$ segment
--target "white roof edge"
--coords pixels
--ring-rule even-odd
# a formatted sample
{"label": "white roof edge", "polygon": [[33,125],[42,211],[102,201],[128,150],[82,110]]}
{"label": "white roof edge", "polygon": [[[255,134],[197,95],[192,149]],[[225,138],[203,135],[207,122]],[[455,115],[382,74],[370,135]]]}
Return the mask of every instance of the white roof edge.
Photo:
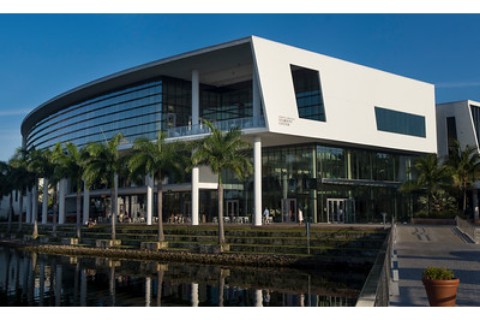
{"label": "white roof edge", "polygon": [[81,85],[73,88],[50,99],[36,107],[25,116],[21,125],[21,130],[23,134],[23,126],[26,120],[34,114],[50,104],[60,99],[83,89],[121,77],[130,73],[146,69],[171,62],[214,51],[222,49],[252,42],[253,35],[230,41],[193,50],[157,60],[136,66],[99,78]]}
{"label": "white roof edge", "polygon": [[354,65],[360,67],[372,70],[379,72],[383,72],[389,74],[393,76],[409,79],[413,81],[432,86],[433,86],[434,88],[435,84],[422,80],[420,80],[407,76],[402,75],[388,71],[387,71],[370,66],[364,65],[359,63],[346,60],[339,58],[334,57],[324,54],[307,49],[296,47],[292,45],[286,44],[268,39],[263,38],[256,36],[252,36],[252,44],[255,41],[263,41],[273,43],[280,45],[289,47],[294,49],[299,50],[313,54],[319,55],[326,58]]}

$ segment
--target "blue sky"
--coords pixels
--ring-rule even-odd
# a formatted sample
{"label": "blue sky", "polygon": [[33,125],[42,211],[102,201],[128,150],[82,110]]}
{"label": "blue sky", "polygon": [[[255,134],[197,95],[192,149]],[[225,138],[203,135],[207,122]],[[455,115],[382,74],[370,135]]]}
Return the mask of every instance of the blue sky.
{"label": "blue sky", "polygon": [[20,125],[25,115],[40,104],[61,93],[95,79],[134,66],[187,51],[251,35],[255,35],[375,68],[435,84],[437,102],[471,99],[480,101],[480,15],[420,14],[407,15],[395,14],[320,14],[303,15],[283,14],[145,14],[59,14],[55,15],[25,14],[0,14],[0,160],[9,160],[17,146],[21,146]]}

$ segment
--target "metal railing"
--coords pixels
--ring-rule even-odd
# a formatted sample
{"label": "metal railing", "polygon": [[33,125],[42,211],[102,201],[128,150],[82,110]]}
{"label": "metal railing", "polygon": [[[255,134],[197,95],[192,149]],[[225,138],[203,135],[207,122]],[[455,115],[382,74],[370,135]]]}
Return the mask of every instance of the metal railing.
{"label": "metal railing", "polygon": [[363,287],[357,300],[356,307],[364,307],[387,306],[389,305],[389,297],[391,273],[391,259],[393,247],[393,243],[396,232],[396,224],[392,218],[392,226],[388,235],[381,247],[374,263],[374,264],[369,273]]}
{"label": "metal railing", "polygon": [[477,244],[480,243],[480,236],[477,231],[477,227],[473,224],[471,223],[467,220],[463,219],[458,216],[457,215],[455,219],[456,223],[456,227],[472,241]]}
{"label": "metal railing", "polygon": [[[234,128],[244,129],[255,128],[261,128],[265,127],[265,121],[263,117],[259,118],[249,117],[247,118],[242,118],[219,121],[213,122],[214,126],[218,129],[224,131]],[[208,127],[204,124],[198,124],[194,125],[185,126],[170,128],[166,130],[167,138],[181,137],[204,134],[208,133],[210,131]]]}

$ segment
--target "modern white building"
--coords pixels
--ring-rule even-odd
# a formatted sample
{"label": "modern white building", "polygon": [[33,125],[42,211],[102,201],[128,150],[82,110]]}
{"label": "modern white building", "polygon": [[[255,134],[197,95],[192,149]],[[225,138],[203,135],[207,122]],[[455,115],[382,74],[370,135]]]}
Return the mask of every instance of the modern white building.
{"label": "modern white building", "polygon": [[[458,141],[459,145],[463,149],[468,145],[476,148],[480,153],[480,102],[469,100],[460,101],[437,104],[437,121],[438,143],[438,155],[442,160],[449,156],[449,147],[453,145],[454,141]],[[477,181],[471,191],[471,207],[476,212],[475,220],[478,220],[479,204],[478,199],[478,192],[480,189],[480,181]]]}
{"label": "modern white building", "polygon": [[477,147],[480,151],[480,102],[469,100],[462,101],[452,102],[437,104],[437,121],[438,143],[438,155],[442,158],[448,156],[448,150],[449,148],[455,140],[459,142],[461,147],[463,148],[468,145]]}
{"label": "modern white building", "polygon": [[[178,55],[129,69],[91,82],[55,97],[33,110],[24,120],[21,128],[25,146],[29,148],[49,148],[58,142],[72,142],[81,147],[91,141],[104,141],[121,131],[126,139],[123,149],[127,150],[137,137],[144,136],[154,139],[158,130],[166,131],[170,139],[200,139],[209,133],[200,120],[207,119],[223,130],[235,126],[241,127],[244,139],[252,143],[252,158],[255,173],[246,181],[238,181],[227,174],[225,181],[225,215],[231,220],[261,224],[261,214],[267,206],[277,223],[296,222],[298,209],[302,209],[304,216],[315,222],[332,223],[381,221],[383,212],[400,218],[411,215],[413,201],[397,191],[399,185],[411,176],[412,161],[420,154],[437,152],[437,132],[435,109],[434,85],[352,63],[257,37],[253,36]],[[166,222],[171,212],[182,214],[187,222],[194,224],[213,221],[216,214],[216,178],[206,167],[194,168],[192,175],[182,181],[163,180],[165,193],[163,218]],[[151,223],[155,213],[154,191],[156,183],[147,178],[143,186],[123,184],[120,193],[120,212],[136,220]],[[110,194],[108,190],[86,190],[84,200],[84,221],[90,217],[101,218],[106,214],[101,201]],[[69,183],[62,182],[60,223],[66,221],[65,215],[74,210],[74,195]]]}

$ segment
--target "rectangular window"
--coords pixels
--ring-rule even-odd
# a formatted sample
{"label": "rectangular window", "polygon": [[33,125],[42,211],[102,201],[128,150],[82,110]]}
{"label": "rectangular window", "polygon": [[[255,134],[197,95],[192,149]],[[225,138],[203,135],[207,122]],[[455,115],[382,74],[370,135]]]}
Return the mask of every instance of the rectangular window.
{"label": "rectangular window", "polygon": [[408,113],[397,111],[387,109],[379,107],[375,107],[375,114],[376,118],[377,130],[413,136],[422,137],[426,138],[426,132],[425,117]]}
{"label": "rectangular window", "polygon": [[326,121],[326,117],[325,113],[319,73],[318,71],[297,66],[291,65],[291,70],[293,81],[295,94],[299,117],[302,118],[320,121]]}
{"label": "rectangular window", "polygon": [[447,117],[446,121],[447,123],[447,140],[449,152],[450,154],[450,149],[455,146],[455,141],[457,141],[457,135],[456,122],[456,118],[454,117]]}

